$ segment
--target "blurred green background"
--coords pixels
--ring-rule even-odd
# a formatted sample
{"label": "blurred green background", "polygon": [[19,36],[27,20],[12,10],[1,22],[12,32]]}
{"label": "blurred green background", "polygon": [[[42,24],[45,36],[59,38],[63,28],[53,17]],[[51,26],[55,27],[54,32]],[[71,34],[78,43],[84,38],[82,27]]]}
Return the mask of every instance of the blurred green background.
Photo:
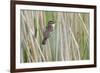
{"label": "blurred green background", "polygon": [[[20,61],[23,63],[32,62],[42,62],[59,61],[63,61],[80,60],[88,60],[89,58],[89,25],[90,27],[89,18],[89,13],[65,12],[46,11],[41,11],[25,10],[21,10],[20,13],[21,22],[20,23],[20,39],[21,45],[20,43],[21,53],[21,57]],[[47,41],[45,45],[42,45],[43,36],[43,32],[45,28],[48,24],[48,20],[49,22],[50,20],[54,21],[56,25],[54,30],[51,34],[51,35]]]}

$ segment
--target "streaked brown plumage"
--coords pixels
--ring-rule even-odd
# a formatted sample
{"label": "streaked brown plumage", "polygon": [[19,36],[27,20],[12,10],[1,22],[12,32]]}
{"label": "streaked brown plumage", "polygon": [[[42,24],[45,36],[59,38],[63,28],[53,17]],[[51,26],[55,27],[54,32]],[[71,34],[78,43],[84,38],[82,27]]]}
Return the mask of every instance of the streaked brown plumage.
{"label": "streaked brown plumage", "polygon": [[55,25],[53,21],[49,21],[47,26],[44,32],[43,33],[43,39],[42,44],[45,45],[46,44],[46,40],[49,38],[50,34],[50,32],[52,32],[54,28],[54,24]]}

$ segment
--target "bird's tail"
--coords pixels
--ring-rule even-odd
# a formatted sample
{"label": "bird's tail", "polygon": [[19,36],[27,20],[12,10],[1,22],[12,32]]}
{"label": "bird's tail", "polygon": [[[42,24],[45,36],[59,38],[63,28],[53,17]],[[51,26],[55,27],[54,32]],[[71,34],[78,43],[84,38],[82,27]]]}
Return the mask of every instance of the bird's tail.
{"label": "bird's tail", "polygon": [[47,38],[43,39],[42,44],[45,45],[46,44],[46,40],[48,39],[45,39]]}

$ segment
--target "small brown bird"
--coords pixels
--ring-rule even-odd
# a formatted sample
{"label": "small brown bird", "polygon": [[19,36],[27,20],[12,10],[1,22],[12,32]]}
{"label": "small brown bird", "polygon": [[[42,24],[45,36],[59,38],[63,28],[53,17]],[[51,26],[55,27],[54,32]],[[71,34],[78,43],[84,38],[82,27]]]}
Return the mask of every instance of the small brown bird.
{"label": "small brown bird", "polygon": [[46,40],[49,38],[50,34],[50,31],[51,33],[54,29],[55,25],[54,21],[49,21],[47,26],[46,27],[45,31],[43,33],[43,39],[42,44],[45,45],[46,44]]}

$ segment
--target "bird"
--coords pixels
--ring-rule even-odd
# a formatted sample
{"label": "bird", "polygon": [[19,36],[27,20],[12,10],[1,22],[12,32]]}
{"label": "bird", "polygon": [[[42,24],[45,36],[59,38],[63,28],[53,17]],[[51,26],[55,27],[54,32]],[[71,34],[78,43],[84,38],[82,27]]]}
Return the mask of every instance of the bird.
{"label": "bird", "polygon": [[47,40],[50,36],[50,32],[53,32],[55,26],[55,22],[53,21],[48,21],[48,25],[45,27],[45,31],[43,33],[43,37],[42,44],[45,45]]}

